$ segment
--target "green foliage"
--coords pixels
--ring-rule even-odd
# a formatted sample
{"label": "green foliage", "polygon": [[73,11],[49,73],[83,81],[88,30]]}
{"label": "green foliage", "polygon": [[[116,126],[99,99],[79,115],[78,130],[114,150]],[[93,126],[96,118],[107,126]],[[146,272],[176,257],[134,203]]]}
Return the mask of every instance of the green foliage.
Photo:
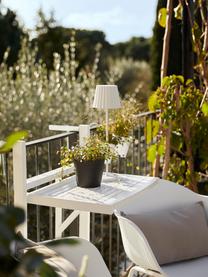
{"label": "green foliage", "polygon": [[161,117],[164,123],[164,124],[168,125],[169,122],[174,120],[176,121],[180,121],[188,117],[190,121],[195,120],[196,114],[198,112],[199,108],[202,98],[202,94],[200,90],[196,88],[193,81],[188,80],[185,85],[183,76],[172,75],[164,78],[162,82],[162,86],[157,89],[153,98],[156,99],[155,107],[158,106],[161,110]]}
{"label": "green foliage", "polygon": [[18,131],[13,133],[7,137],[5,143],[4,142],[2,146],[0,146],[0,153],[3,153],[7,152],[12,149],[13,145],[19,140],[26,138],[28,134],[27,131]]}
{"label": "green foliage", "polygon": [[17,17],[15,13],[9,9],[8,8],[5,14],[0,4],[0,63],[2,62],[5,51],[9,48],[10,48],[10,50],[8,54],[7,63],[9,65],[13,65],[15,61],[16,62],[21,44],[21,37],[25,35],[22,28],[21,28],[19,23],[18,22]]}
{"label": "green foliage", "polygon": [[132,37],[129,41],[125,42],[119,43],[114,44],[112,48],[113,56],[115,56],[117,58],[131,58],[136,61],[144,61],[148,62],[150,58],[150,39],[149,39],[142,37]]}
{"label": "green foliage", "polygon": [[186,185],[190,184],[192,174],[188,165],[190,162],[190,151],[188,154],[186,149],[191,149],[193,157],[193,164],[195,171],[193,174],[197,177],[199,172],[206,172],[208,168],[208,148],[207,144],[208,126],[207,102],[205,102],[201,109],[200,107],[203,96],[203,91],[199,90],[191,79],[190,79],[185,82],[183,76],[172,75],[164,78],[161,86],[154,93],[149,102],[150,108],[156,109],[160,108],[160,120],[162,123],[162,130],[159,129],[159,122],[155,123],[150,121],[147,122],[147,142],[148,144],[157,139],[157,143],[149,146],[148,153],[148,160],[153,163],[158,152],[162,157],[164,153],[165,131],[171,123],[172,127],[171,142],[171,155],[170,166],[168,174],[168,178],[176,182],[182,183]]}
{"label": "green foliage", "polygon": [[157,151],[157,145],[155,144],[153,144],[149,146],[147,154],[147,160],[152,163],[154,162],[156,157]]}
{"label": "green foliage", "polygon": [[206,102],[204,102],[202,106],[202,111],[205,116],[208,116],[208,103]]}
{"label": "green foliage", "polygon": [[166,26],[167,9],[165,8],[161,8],[158,13],[158,23],[159,23],[161,27],[165,28]]}
{"label": "green foliage", "polygon": [[[0,276],[17,277],[35,276],[39,270],[40,276],[57,276],[53,269],[43,261],[43,256],[38,253],[34,250],[30,250],[25,254],[23,254],[22,261],[20,262],[14,258],[11,245],[18,243],[24,243],[24,239],[20,235],[15,232],[15,230],[19,225],[23,223],[25,219],[25,215],[23,210],[19,208],[13,207],[7,207],[1,206],[0,209],[0,261],[1,266],[0,269]],[[50,275],[46,274],[50,273]]]}
{"label": "green foliage", "polygon": [[146,140],[147,144],[150,144],[152,140],[152,138],[153,138],[158,134],[159,130],[159,122],[156,120],[148,119],[146,125]]}
{"label": "green foliage", "polygon": [[65,59],[62,62],[60,55],[56,53],[54,55],[54,71],[48,71],[45,65],[41,60],[37,61],[37,48],[32,49],[29,42],[23,39],[22,47],[17,64],[13,67],[8,68],[4,61],[0,66],[0,115],[2,119],[0,129],[0,133],[5,136],[14,130],[23,129],[31,131],[31,136],[36,137],[49,134],[48,125],[52,123],[55,124],[77,124],[86,122],[86,120],[92,121],[96,114],[92,109],[91,105],[94,94],[94,88],[99,81],[98,74],[97,64],[99,60],[99,52],[95,52],[95,60],[87,72],[83,68],[77,75],[76,70],[78,63],[75,57],[75,42],[72,38],[70,44],[64,46]]}
{"label": "green foliage", "polygon": [[136,125],[137,124],[137,120],[136,115],[138,114],[139,108],[138,103],[137,105],[136,101],[130,100],[132,101],[123,101],[122,104],[121,108],[114,111],[112,116],[111,129],[112,133],[117,137],[127,137],[131,134],[130,133]]}
{"label": "green foliage", "polygon": [[68,166],[76,160],[82,162],[82,161],[97,160],[108,160],[114,157],[115,155],[114,151],[113,151],[108,143],[102,140],[96,135],[91,135],[87,140],[84,146],[82,146],[76,145],[69,149],[66,147],[62,147],[61,150],[61,163],[60,161],[61,166]]}
{"label": "green foliage", "polygon": [[157,95],[158,94],[154,93],[149,97],[148,102],[148,107],[150,111],[156,111],[159,107],[157,100]]}
{"label": "green foliage", "polygon": [[[115,145],[123,142],[123,138],[127,138],[127,140],[132,140],[132,137],[130,137],[131,133],[133,129],[136,125],[137,123],[137,119],[136,115],[137,115],[139,110],[139,106],[133,99],[126,101],[128,100],[122,101],[122,103],[121,108],[118,109],[113,112],[111,118],[109,125],[109,143],[115,144]],[[97,130],[98,135],[101,140],[105,141],[105,123],[104,123],[100,125],[100,126]]]}
{"label": "green foliage", "polygon": [[110,63],[108,77],[109,81],[114,84],[115,83],[118,85],[120,94],[123,99],[131,100],[132,99],[136,100],[140,103],[143,110],[147,110],[147,100],[150,93],[151,76],[151,72],[149,64],[143,61],[142,62],[138,61],[134,61],[131,59],[122,58],[122,59],[111,60]]}

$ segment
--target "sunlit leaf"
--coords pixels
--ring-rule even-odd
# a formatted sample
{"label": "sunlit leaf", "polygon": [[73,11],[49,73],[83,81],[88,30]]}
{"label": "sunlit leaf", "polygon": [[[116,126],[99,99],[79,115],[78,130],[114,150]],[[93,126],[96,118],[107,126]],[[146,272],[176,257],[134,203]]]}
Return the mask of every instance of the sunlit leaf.
{"label": "sunlit leaf", "polygon": [[182,83],[180,84],[184,84],[184,77],[181,75],[177,75],[176,78]]}
{"label": "sunlit leaf", "polygon": [[153,163],[156,157],[157,150],[157,146],[158,145],[155,144],[151,145],[148,149],[147,158],[149,162]]}
{"label": "sunlit leaf", "polygon": [[158,153],[161,157],[165,152],[165,140],[163,139],[161,139],[158,146]]}
{"label": "sunlit leaf", "polygon": [[181,2],[178,3],[180,4],[176,5],[178,6],[174,8],[174,10],[175,18],[179,20],[182,20],[182,16],[183,8]]}
{"label": "sunlit leaf", "polygon": [[167,86],[168,86],[170,82],[170,78],[171,77],[167,76],[163,78],[162,81],[162,87]]}
{"label": "sunlit leaf", "polygon": [[165,28],[166,26],[167,9],[165,8],[161,8],[158,13],[158,22],[161,27]]}
{"label": "sunlit leaf", "polygon": [[149,119],[148,121],[147,119],[146,130],[146,141],[148,145],[152,140],[158,133],[159,129],[159,122],[157,120],[153,120]]}
{"label": "sunlit leaf", "polygon": [[6,152],[11,150],[15,143],[19,140],[23,139],[27,137],[28,133],[27,131],[18,131],[16,132],[15,132],[10,135],[6,138],[5,142],[0,148],[0,153]]}
{"label": "sunlit leaf", "polygon": [[150,111],[155,111],[156,109],[157,101],[157,97],[156,93],[154,93],[149,97],[148,102],[148,107]]}
{"label": "sunlit leaf", "polygon": [[205,116],[208,116],[208,103],[206,102],[204,103],[203,103],[202,107],[202,111]]}
{"label": "sunlit leaf", "polygon": [[187,86],[191,84],[193,84],[193,80],[191,79],[187,79],[186,84]]}
{"label": "sunlit leaf", "polygon": [[146,127],[146,141],[148,145],[151,141],[152,139],[152,124],[150,118],[147,122]]}

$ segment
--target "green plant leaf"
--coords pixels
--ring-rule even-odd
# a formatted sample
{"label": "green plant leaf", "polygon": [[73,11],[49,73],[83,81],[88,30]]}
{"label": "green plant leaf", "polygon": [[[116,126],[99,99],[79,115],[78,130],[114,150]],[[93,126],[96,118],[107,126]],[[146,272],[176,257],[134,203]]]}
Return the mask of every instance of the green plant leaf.
{"label": "green plant leaf", "polygon": [[178,3],[180,4],[176,5],[178,6],[174,8],[174,14],[176,19],[181,20],[182,20],[182,16],[183,8],[181,2]]}
{"label": "green plant leaf", "polygon": [[155,144],[151,145],[148,149],[147,158],[149,162],[153,163],[156,157],[157,150],[157,146],[158,145]]}
{"label": "green plant leaf", "polygon": [[152,138],[152,124],[150,118],[148,121],[147,119],[146,128],[146,143],[149,144],[151,142]]}
{"label": "green plant leaf", "polygon": [[193,84],[193,80],[191,79],[187,79],[186,84],[187,86],[191,84]]}
{"label": "green plant leaf", "polygon": [[165,8],[161,8],[158,13],[158,22],[161,27],[165,28],[166,26],[167,9]]}
{"label": "green plant leaf", "polygon": [[157,97],[156,93],[154,93],[149,97],[148,102],[148,107],[150,111],[155,111],[156,109],[157,101]]}
{"label": "green plant leaf", "polygon": [[26,131],[19,131],[15,132],[10,135],[6,138],[6,142],[0,147],[0,153],[3,153],[11,150],[14,145],[17,141],[25,138],[26,136],[27,138],[28,132]]}
{"label": "green plant leaf", "polygon": [[184,84],[184,77],[181,75],[177,75],[176,78],[178,80],[182,83],[180,84]]}
{"label": "green plant leaf", "polygon": [[208,103],[206,102],[204,103],[203,103],[202,107],[202,111],[205,116],[208,116]]}
{"label": "green plant leaf", "polygon": [[158,146],[158,153],[161,157],[165,152],[165,141],[163,137],[160,141],[160,142]]}
{"label": "green plant leaf", "polygon": [[162,87],[168,86],[170,83],[170,78],[171,77],[167,76],[163,78],[162,81]]}
{"label": "green plant leaf", "polygon": [[158,134],[159,128],[159,121],[155,120],[153,120],[149,119],[148,121],[147,119],[146,130],[146,140],[147,144],[151,143],[152,139]]}

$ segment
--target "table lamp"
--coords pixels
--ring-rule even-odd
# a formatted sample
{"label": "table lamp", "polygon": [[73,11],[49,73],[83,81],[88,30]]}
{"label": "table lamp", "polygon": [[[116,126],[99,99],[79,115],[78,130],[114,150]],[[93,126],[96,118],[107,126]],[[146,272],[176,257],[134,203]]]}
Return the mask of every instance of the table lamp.
{"label": "table lamp", "polygon": [[[105,110],[106,126],[106,141],[109,142],[109,109],[117,109],[121,107],[121,105],[118,88],[116,85],[97,85],[96,87],[94,99],[93,104],[93,108],[102,109],[100,110]],[[108,162],[106,162],[106,172],[108,172]]]}

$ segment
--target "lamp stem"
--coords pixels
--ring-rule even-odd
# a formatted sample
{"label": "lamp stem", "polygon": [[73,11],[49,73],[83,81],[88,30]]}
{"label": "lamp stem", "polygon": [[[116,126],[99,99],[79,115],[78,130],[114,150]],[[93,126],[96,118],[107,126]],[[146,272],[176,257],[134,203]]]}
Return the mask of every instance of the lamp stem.
{"label": "lamp stem", "polygon": [[[108,109],[106,109],[106,114],[105,112],[106,118],[106,141],[108,144],[109,140],[109,128],[108,130],[109,126],[109,118]],[[108,165],[108,161],[106,161],[106,172],[107,174],[109,169]]]}

